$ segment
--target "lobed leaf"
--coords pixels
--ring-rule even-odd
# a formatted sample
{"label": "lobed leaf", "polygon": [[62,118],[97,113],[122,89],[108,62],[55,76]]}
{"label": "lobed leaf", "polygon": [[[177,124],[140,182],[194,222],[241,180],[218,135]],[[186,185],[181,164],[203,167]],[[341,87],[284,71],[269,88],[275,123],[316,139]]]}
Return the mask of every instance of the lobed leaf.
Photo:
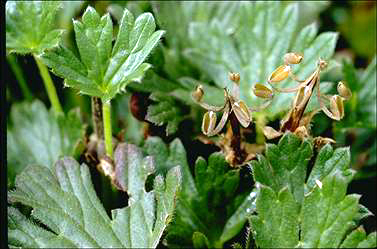
{"label": "lobed leaf", "polygon": [[178,130],[178,126],[180,122],[183,118],[181,109],[178,104],[176,100],[172,97],[168,95],[158,92],[151,94],[150,99],[157,102],[156,104],[151,104],[148,108],[146,119],[156,125],[160,126],[166,123],[167,125],[166,130],[166,134],[169,135],[176,132]]}
{"label": "lobed leaf", "polygon": [[[151,137],[146,140],[144,147],[147,154],[154,155],[157,171],[162,173],[174,165],[180,165],[182,170],[182,190],[179,195],[177,201],[177,206],[175,218],[172,223],[168,228],[168,232],[166,237],[166,241],[169,246],[199,246],[208,245],[210,247],[221,247],[225,242],[233,237],[240,231],[247,220],[247,218],[254,210],[254,208],[244,208],[249,205],[255,205],[255,194],[253,190],[248,196],[241,195],[236,197],[235,195],[239,181],[239,170],[230,170],[222,153],[213,153],[209,158],[207,163],[203,158],[199,157],[195,164],[195,178],[191,175],[189,167],[187,163],[186,153],[182,144],[178,139],[174,140],[168,148],[159,137]],[[213,226],[214,222],[217,222],[218,226]],[[224,217],[220,222],[218,217]]]}
{"label": "lobed leaf", "polygon": [[371,248],[376,247],[376,232],[371,233],[367,236],[365,231],[362,226],[361,226],[351,232],[342,243],[340,247],[341,248]]}
{"label": "lobed leaf", "polygon": [[27,102],[13,105],[10,114],[10,118],[12,125],[7,130],[7,158],[8,186],[12,186],[16,175],[22,171],[28,164],[37,164],[52,170],[52,166],[61,156],[66,155],[74,156],[78,147],[84,136],[85,127],[82,123],[78,110],[71,110],[67,115],[57,115],[48,111],[42,102],[38,100],[34,100],[31,104]]}
{"label": "lobed leaf", "polygon": [[102,98],[104,102],[111,99],[119,92],[125,90],[126,85],[133,81],[140,81],[144,74],[151,66],[144,62],[165,32],[161,30],[155,31],[155,24],[153,16],[149,13],[145,13],[141,15],[135,20],[132,14],[126,9],[124,10],[116,41],[112,48],[113,28],[113,24],[109,14],[100,17],[94,8],[89,6],[84,13],[81,21],[75,20],[73,22],[76,42],[80,55],[80,59],[76,58],[74,54],[66,48],[62,46],[42,53],[40,56],[43,62],[48,65],[55,74],[65,79],[65,85],[77,89],[80,93]]}
{"label": "lobed leaf", "polygon": [[8,1],[6,4],[6,48],[9,53],[30,54],[38,54],[48,49],[54,48],[60,43],[63,32],[61,29],[54,29],[55,17],[60,5],[59,1],[46,2],[40,1]]}
{"label": "lobed leaf", "polygon": [[[143,167],[148,159],[141,156],[141,150],[135,146],[127,144],[120,144],[116,151],[116,170],[126,174],[118,174],[119,179],[127,179],[127,191],[130,196],[128,207],[111,210],[112,219],[110,219],[98,198],[92,184],[88,167],[84,163],[80,166],[73,158],[65,157],[57,162],[54,167],[55,175],[45,167],[37,165],[30,166],[16,177],[16,190],[8,192],[8,199],[11,203],[20,202],[33,208],[32,217],[38,220],[47,226],[51,232],[34,225],[12,208],[10,217],[14,217],[9,224],[11,233],[9,235],[11,245],[17,245],[26,246],[33,242],[39,247],[45,246],[54,247],[68,246],[73,247],[134,247],[155,248],[159,241],[166,226],[169,222],[174,209],[176,196],[181,180],[180,168],[176,167],[169,170],[165,179],[159,175],[154,179],[154,190],[146,193],[144,186],[147,174],[152,172],[154,166],[151,161],[147,168]],[[34,239],[27,242],[28,236]]]}
{"label": "lobed leaf", "polygon": [[258,161],[253,161],[251,167],[253,175],[255,181],[272,188],[276,192],[278,192],[287,186],[294,196],[296,201],[301,202],[304,197],[304,183],[306,175],[306,169],[309,161],[312,156],[312,144],[307,140],[302,141],[297,137],[289,133],[280,138],[278,145],[268,144],[266,147],[266,157],[259,155],[258,157]]}
{"label": "lobed leaf", "polygon": [[346,194],[348,185],[356,172],[349,168],[350,158],[349,148],[339,148],[334,150],[330,145],[326,145],[319,151],[312,169],[305,184],[307,162],[311,160],[313,144],[312,140],[305,140],[301,142],[299,138],[290,133],[286,133],[280,140],[278,145],[267,145],[266,158],[260,155],[257,162],[252,163],[253,176],[257,186],[256,215],[251,216],[251,225],[257,246],[270,248],[283,247],[308,248],[323,248],[354,247],[362,245],[370,247],[374,245],[369,238],[375,236],[374,232],[367,236],[361,229],[353,230],[361,219],[371,215],[370,211],[359,203],[360,196],[356,194]]}
{"label": "lobed leaf", "polygon": [[322,182],[322,188],[315,188],[311,193],[306,196],[302,206],[301,215],[302,219],[301,230],[301,243],[302,247],[326,247],[337,248],[348,231],[354,227],[352,220],[358,211],[358,201],[360,196],[355,194],[350,195],[346,195],[346,189],[348,184],[352,178],[352,173],[347,175],[347,171],[343,172],[338,169],[326,176]]}

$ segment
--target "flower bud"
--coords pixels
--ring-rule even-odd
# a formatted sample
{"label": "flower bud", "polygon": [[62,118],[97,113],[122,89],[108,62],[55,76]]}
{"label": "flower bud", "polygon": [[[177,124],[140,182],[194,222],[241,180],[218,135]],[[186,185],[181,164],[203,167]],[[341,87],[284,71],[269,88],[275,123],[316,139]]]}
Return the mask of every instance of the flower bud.
{"label": "flower bud", "polygon": [[248,108],[245,103],[241,100],[239,101],[234,103],[233,107],[232,105],[232,110],[233,110],[238,120],[243,127],[248,127],[252,119],[251,114]]}
{"label": "flower bud", "polygon": [[253,89],[254,94],[258,97],[267,99],[271,99],[273,96],[273,91],[268,88],[262,84],[256,83]]}
{"label": "flower bud", "polygon": [[335,95],[331,97],[330,102],[330,109],[333,115],[334,115],[337,120],[342,119],[344,116],[344,107],[342,98],[338,95]]}
{"label": "flower bud", "polygon": [[201,101],[204,94],[203,88],[202,85],[198,85],[196,88],[196,89],[193,93],[192,91],[192,96],[195,100],[199,102]]}
{"label": "flower bud", "polygon": [[284,63],[288,65],[289,64],[298,64],[302,61],[303,57],[301,54],[292,52],[290,53],[288,53],[284,55]]}
{"label": "flower bud", "polygon": [[268,79],[268,82],[272,83],[273,82],[279,82],[286,79],[288,77],[291,70],[291,67],[288,65],[281,65],[283,66],[279,66],[274,72],[272,72]]}
{"label": "flower bud", "polygon": [[203,134],[207,135],[211,133],[214,129],[216,124],[216,121],[217,117],[215,112],[211,111],[207,112],[204,115],[202,123],[202,130]]}
{"label": "flower bud", "polygon": [[352,93],[348,87],[341,81],[340,81],[337,86],[337,90],[340,96],[346,99],[350,99],[352,97]]}
{"label": "flower bud", "polygon": [[237,73],[230,72],[229,75],[229,79],[237,84],[239,84],[240,79],[240,75],[241,74]]}

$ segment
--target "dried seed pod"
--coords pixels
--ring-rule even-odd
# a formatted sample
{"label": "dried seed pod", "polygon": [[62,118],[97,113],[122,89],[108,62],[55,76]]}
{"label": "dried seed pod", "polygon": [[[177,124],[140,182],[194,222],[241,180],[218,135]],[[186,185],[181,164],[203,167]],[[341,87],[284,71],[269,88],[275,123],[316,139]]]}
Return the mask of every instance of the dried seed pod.
{"label": "dried seed pod", "polygon": [[273,96],[273,91],[267,87],[261,84],[258,83],[254,86],[253,90],[254,94],[258,97],[267,99],[271,99]]}
{"label": "dried seed pod", "polygon": [[279,82],[285,79],[289,76],[289,74],[291,71],[291,67],[288,65],[281,65],[283,66],[279,66],[276,70],[272,72],[268,79],[268,82],[272,83],[275,82]]}
{"label": "dried seed pod", "polygon": [[234,112],[240,124],[244,127],[248,127],[252,119],[251,113],[245,103],[241,100],[236,102],[235,102],[232,107],[232,109]]}
{"label": "dried seed pod", "polygon": [[344,107],[342,98],[338,95],[335,95],[331,97],[330,102],[330,109],[334,117],[338,120],[343,118],[344,116]]}
{"label": "dried seed pod", "polygon": [[238,84],[239,84],[240,78],[240,74],[238,73],[229,72],[229,79],[234,82]]}
{"label": "dried seed pod", "polygon": [[292,52],[290,53],[288,53],[284,55],[284,63],[288,65],[289,64],[298,64],[302,61],[303,57],[301,54]]}
{"label": "dried seed pod", "polygon": [[192,93],[192,97],[198,102],[200,102],[201,101],[204,94],[203,88],[202,85],[199,85],[195,88],[197,89],[193,92]]}
{"label": "dried seed pod", "polygon": [[279,131],[277,131],[273,128],[269,126],[265,126],[263,129],[263,133],[266,137],[266,138],[270,140],[271,139],[273,139],[281,136],[283,133]]}
{"label": "dried seed pod", "polygon": [[306,87],[302,87],[298,89],[297,93],[293,102],[293,107],[296,107],[301,104],[304,99],[306,92]]}
{"label": "dried seed pod", "polygon": [[202,124],[202,130],[203,134],[207,135],[212,133],[211,132],[214,130],[216,123],[216,121],[217,117],[215,112],[211,111],[204,113]]}
{"label": "dried seed pod", "polygon": [[341,81],[340,80],[337,86],[337,90],[340,96],[348,100],[349,99],[352,97],[352,93],[348,87]]}

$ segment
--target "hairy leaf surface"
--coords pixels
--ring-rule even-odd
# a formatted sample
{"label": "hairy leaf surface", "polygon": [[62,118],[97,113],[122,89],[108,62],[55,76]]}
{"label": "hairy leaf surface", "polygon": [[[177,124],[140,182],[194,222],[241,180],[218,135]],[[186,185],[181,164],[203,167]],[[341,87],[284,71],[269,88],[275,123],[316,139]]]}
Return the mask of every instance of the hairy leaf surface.
{"label": "hairy leaf surface", "polygon": [[[33,208],[32,217],[38,220],[47,226],[51,232],[33,224],[14,209],[10,208],[8,237],[10,245],[17,246],[60,247],[58,246],[81,247],[125,247],[152,248],[156,247],[166,226],[169,222],[175,206],[175,200],[181,179],[181,170],[177,166],[169,170],[165,179],[160,175],[155,178],[153,191],[145,192],[144,186],[147,176],[154,172],[154,163],[149,157],[143,158],[141,150],[134,145],[126,144],[119,144],[115,153],[116,168],[118,175],[118,184],[124,186],[129,196],[129,202],[127,207],[112,210],[110,219],[96,194],[91,181],[88,167],[84,164],[80,165],[71,158],[65,157],[57,162],[54,167],[55,175],[48,168],[37,165],[28,166],[16,179],[16,190],[8,192],[8,201],[13,202],[20,202]],[[28,240],[31,236],[32,240]]]}

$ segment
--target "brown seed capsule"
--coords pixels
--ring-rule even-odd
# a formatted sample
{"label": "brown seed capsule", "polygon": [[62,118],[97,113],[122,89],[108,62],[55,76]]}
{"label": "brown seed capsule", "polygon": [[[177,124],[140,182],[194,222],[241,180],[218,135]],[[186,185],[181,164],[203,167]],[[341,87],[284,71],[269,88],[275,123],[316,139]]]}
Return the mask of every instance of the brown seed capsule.
{"label": "brown seed capsule", "polygon": [[252,119],[251,114],[248,108],[245,103],[241,100],[239,101],[234,103],[233,107],[232,105],[232,110],[233,110],[238,120],[243,127],[248,127]]}
{"label": "brown seed capsule", "polygon": [[239,84],[240,78],[240,74],[238,73],[229,72],[229,79],[234,82],[238,84]]}
{"label": "brown seed capsule", "polygon": [[201,101],[204,94],[203,88],[202,85],[198,85],[196,88],[196,89],[193,93],[192,91],[192,96],[195,100],[199,102]]}
{"label": "brown seed capsule", "polygon": [[332,113],[337,120],[342,119],[344,116],[344,107],[342,98],[338,95],[335,95],[331,97],[330,102],[330,109]]}
{"label": "brown seed capsule", "polygon": [[268,88],[262,84],[256,83],[253,89],[254,94],[258,97],[267,99],[271,99],[273,96],[273,91]]}
{"label": "brown seed capsule", "polygon": [[288,65],[289,64],[298,64],[302,61],[303,57],[301,54],[292,52],[290,53],[288,53],[284,55],[284,63]]}
{"label": "brown seed capsule", "polygon": [[216,123],[216,118],[217,120],[216,113],[212,111],[211,111],[204,113],[202,124],[202,130],[203,134],[208,135],[214,130]]}
{"label": "brown seed capsule", "polygon": [[275,82],[279,82],[287,78],[288,77],[291,70],[291,67],[288,65],[281,65],[283,66],[279,66],[274,72],[272,72],[268,79],[268,82],[272,83]]}
{"label": "brown seed capsule", "polygon": [[352,97],[352,93],[348,87],[341,81],[340,81],[337,86],[337,90],[339,94],[339,95],[347,100],[351,98]]}

